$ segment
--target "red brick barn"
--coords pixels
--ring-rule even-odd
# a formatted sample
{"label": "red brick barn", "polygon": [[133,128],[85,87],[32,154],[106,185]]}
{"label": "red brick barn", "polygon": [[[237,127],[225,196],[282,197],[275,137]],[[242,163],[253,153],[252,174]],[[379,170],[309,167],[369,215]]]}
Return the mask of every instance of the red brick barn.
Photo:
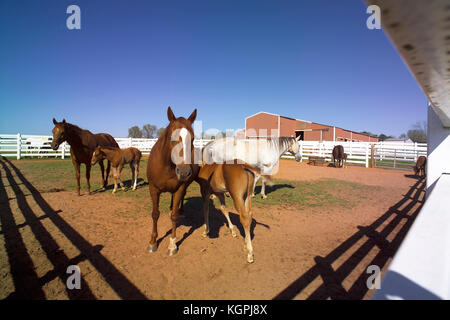
{"label": "red brick barn", "polygon": [[245,118],[245,138],[251,138],[272,136],[293,137],[301,136],[300,140],[309,141],[358,141],[377,142],[379,138],[333,126],[321,124],[309,121],[291,118],[275,114],[264,112],[260,112]]}

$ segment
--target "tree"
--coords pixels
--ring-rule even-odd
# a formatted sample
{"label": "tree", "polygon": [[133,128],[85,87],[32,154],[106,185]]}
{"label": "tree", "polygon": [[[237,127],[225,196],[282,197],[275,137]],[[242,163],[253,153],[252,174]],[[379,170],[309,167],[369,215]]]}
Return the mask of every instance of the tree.
{"label": "tree", "polygon": [[427,141],[427,126],[425,121],[421,122],[423,123],[418,122],[412,126],[410,130],[408,130],[407,134],[410,139],[415,142],[422,143],[426,143]]}
{"label": "tree", "polygon": [[135,138],[142,138],[142,133],[141,129],[137,126],[134,126],[128,129],[128,137]]}
{"label": "tree", "polygon": [[158,129],[156,134],[158,138],[164,133],[165,128],[160,128]]}
{"label": "tree", "polygon": [[404,133],[400,134],[398,138],[401,139],[406,139],[407,137],[408,136]]}
{"label": "tree", "polygon": [[381,133],[378,137],[379,141],[383,141],[387,139],[391,138],[393,137],[389,135],[389,136],[382,133],[382,135]]}
{"label": "tree", "polygon": [[155,138],[155,133],[156,135],[157,128],[155,125],[147,124],[143,126],[142,131],[142,137],[145,138]]}

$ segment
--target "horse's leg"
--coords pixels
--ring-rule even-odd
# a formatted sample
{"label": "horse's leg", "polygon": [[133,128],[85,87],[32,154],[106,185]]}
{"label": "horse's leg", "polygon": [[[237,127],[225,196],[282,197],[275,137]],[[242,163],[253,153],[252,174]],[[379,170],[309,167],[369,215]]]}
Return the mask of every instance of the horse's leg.
{"label": "horse's leg", "polygon": [[135,178],[134,189],[138,188],[137,187],[137,182],[139,174],[139,164],[140,166],[139,160],[136,164],[135,162]]}
{"label": "horse's leg", "polygon": [[231,221],[229,217],[229,213],[227,209],[226,211],[226,206],[224,194],[220,194],[216,195],[218,196],[220,203],[221,204],[220,209],[223,214],[226,218],[228,223],[229,228],[233,237],[236,237],[237,235],[234,226]]}
{"label": "horse's leg", "polygon": [[122,191],[126,190],[125,189],[124,185],[120,178],[121,172],[123,168],[123,164],[119,164],[118,169],[117,167],[118,174],[117,174],[120,186],[121,186]]}
{"label": "horse's leg", "polygon": [[132,190],[135,190],[134,187],[135,173],[134,166],[133,162],[130,162],[130,166],[131,174],[131,181],[130,188],[132,188]]}
{"label": "horse's leg", "polygon": [[250,198],[247,198],[246,201],[248,203],[244,203],[244,199],[241,197],[236,197],[231,194],[236,208],[239,213],[241,223],[244,229],[245,235],[245,244],[244,248],[247,252],[247,262],[252,264],[253,260],[253,250],[251,241],[250,228],[252,220],[251,210],[249,200],[250,202]]}
{"label": "horse's leg", "polygon": [[[134,162],[132,162],[133,166],[132,169],[133,181],[132,179],[133,186],[132,190],[136,190],[137,185],[138,169],[139,171],[138,164]],[[134,184],[133,182],[134,179]]]}
{"label": "horse's leg", "polygon": [[261,193],[262,199],[267,199],[267,197],[265,193],[265,180],[263,176],[261,179],[262,180],[262,184]]}
{"label": "horse's leg", "polygon": [[107,164],[107,165],[105,177],[103,188],[106,189],[108,182],[108,178],[110,173],[111,165],[110,161],[108,159]]}
{"label": "horse's leg", "polygon": [[209,227],[209,208],[210,190],[208,182],[204,181],[200,181],[199,184],[200,185],[203,204],[204,224],[204,231],[202,234],[203,237],[207,238],[210,230]]}
{"label": "horse's leg", "polygon": [[117,190],[117,167],[113,167],[113,172],[114,184],[114,188],[112,192],[114,194]]}
{"label": "horse's leg", "polygon": [[157,248],[157,244],[156,242],[158,234],[157,231],[157,222],[160,216],[159,205],[160,196],[161,192],[155,187],[151,184],[149,186],[150,195],[152,200],[152,218],[153,224],[151,238],[149,244],[148,251],[151,252],[156,252]]}
{"label": "horse's leg", "polygon": [[253,190],[251,197],[255,197],[255,188],[258,181],[260,177],[260,175],[256,173],[255,172],[255,176],[253,188],[252,192]]}
{"label": "horse's leg", "polygon": [[105,176],[104,161],[102,160],[100,160],[99,163],[101,171],[102,179],[102,187],[101,187],[104,191],[105,187],[105,179],[104,174]]}
{"label": "horse's leg", "polygon": [[169,256],[175,255],[177,253],[176,236],[176,230],[177,226],[180,202],[181,199],[186,188],[183,184],[174,194],[173,197],[173,207],[170,216],[172,224],[172,231],[171,236],[169,240],[168,253]]}
{"label": "horse's leg", "polygon": [[180,201],[180,205],[179,214],[182,215],[184,214],[184,200],[187,189],[186,187],[185,190],[184,190]]}
{"label": "horse's leg", "polygon": [[76,191],[79,197],[80,195],[80,165],[72,156],[72,161],[75,171],[76,178],[77,184]]}
{"label": "horse's leg", "polygon": [[91,165],[92,164],[88,163],[86,165],[86,172],[87,188],[87,193],[90,194],[90,177]]}

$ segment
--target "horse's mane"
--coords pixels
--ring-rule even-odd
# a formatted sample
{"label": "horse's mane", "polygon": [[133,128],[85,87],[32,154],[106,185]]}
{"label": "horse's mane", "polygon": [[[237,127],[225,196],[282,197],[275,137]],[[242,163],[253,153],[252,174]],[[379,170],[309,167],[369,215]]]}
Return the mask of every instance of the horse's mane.
{"label": "horse's mane", "polygon": [[293,137],[268,137],[267,139],[270,144],[277,146],[280,151],[287,149],[287,147],[296,139]]}
{"label": "horse's mane", "polygon": [[73,130],[79,132],[80,132],[84,131],[89,133],[92,134],[92,132],[88,131],[90,130],[80,128],[80,127],[74,124],[66,122],[65,125],[69,130]]}

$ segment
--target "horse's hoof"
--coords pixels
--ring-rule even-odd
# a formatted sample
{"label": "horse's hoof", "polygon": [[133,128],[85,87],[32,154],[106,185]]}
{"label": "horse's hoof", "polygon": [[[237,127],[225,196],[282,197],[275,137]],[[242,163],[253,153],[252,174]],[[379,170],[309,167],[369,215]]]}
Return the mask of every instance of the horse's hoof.
{"label": "horse's hoof", "polygon": [[251,196],[252,198],[255,197],[255,194],[252,194]]}
{"label": "horse's hoof", "polygon": [[209,231],[207,232],[208,231],[204,231],[202,234],[203,239],[204,238],[207,238],[209,235]]}
{"label": "horse's hoof", "polygon": [[155,244],[153,245],[149,245],[147,251],[150,252],[156,252],[157,250],[157,245]]}
{"label": "horse's hoof", "polygon": [[178,250],[177,248],[173,249],[169,249],[168,252],[168,256],[173,256],[177,254]]}
{"label": "horse's hoof", "polygon": [[248,254],[247,258],[247,262],[249,263],[253,263],[254,261],[253,255],[252,254]]}
{"label": "horse's hoof", "polygon": [[212,200],[216,199],[216,197],[213,193],[212,195],[211,193],[210,198]]}
{"label": "horse's hoof", "polygon": [[262,195],[262,199],[265,199],[263,200],[267,199],[267,196],[266,195]]}
{"label": "horse's hoof", "polygon": [[234,238],[238,236],[237,235],[236,232],[234,228],[232,228],[231,231],[232,238],[233,236]]}

